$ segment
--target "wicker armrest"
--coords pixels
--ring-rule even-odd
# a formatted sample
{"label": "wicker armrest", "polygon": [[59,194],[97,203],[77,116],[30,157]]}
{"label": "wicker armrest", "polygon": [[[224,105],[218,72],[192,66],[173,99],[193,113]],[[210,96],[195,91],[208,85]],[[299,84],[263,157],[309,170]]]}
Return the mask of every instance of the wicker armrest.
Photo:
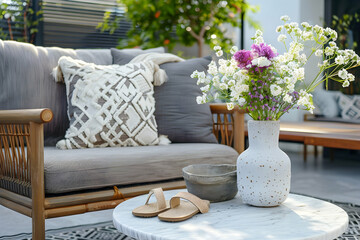
{"label": "wicker armrest", "polygon": [[240,153],[244,150],[245,145],[244,124],[244,115],[246,111],[238,108],[237,105],[233,110],[228,110],[225,103],[214,103],[210,104],[210,108],[213,115],[213,131],[219,142],[226,145],[231,146]]}
{"label": "wicker armrest", "polygon": [[53,112],[49,109],[24,109],[22,110],[0,110],[0,124],[24,124],[32,122],[39,123],[46,123],[51,121],[53,117]]}
{"label": "wicker armrest", "polygon": [[51,121],[53,117],[53,112],[49,109],[28,109],[24,110],[0,110],[0,188],[34,199],[43,199],[44,195],[44,147],[43,124]]}

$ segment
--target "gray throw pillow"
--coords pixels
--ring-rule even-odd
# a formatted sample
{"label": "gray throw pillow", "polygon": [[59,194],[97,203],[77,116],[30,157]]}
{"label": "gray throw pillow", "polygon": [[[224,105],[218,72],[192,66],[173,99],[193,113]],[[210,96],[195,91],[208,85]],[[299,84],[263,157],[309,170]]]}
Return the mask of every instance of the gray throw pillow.
{"label": "gray throw pillow", "polygon": [[338,91],[328,91],[321,89],[322,90],[318,90],[313,93],[313,100],[316,107],[318,107],[321,113],[324,117],[331,118],[337,117],[340,115],[340,111],[339,107],[337,103],[337,100],[339,93]]}
{"label": "gray throw pillow", "polygon": [[[170,140],[175,143],[218,143],[212,131],[212,115],[208,104],[197,105],[196,101],[196,97],[202,95],[200,88],[196,83],[196,79],[192,79],[190,76],[194,70],[202,71],[206,71],[207,67],[211,60],[211,57],[204,57],[173,63],[166,63],[159,66],[164,69],[168,76],[168,81],[161,86],[154,88],[156,105],[155,116],[158,127],[158,134],[167,135]],[[131,61],[134,56],[114,49],[111,52],[114,60],[114,64],[118,64],[122,65]]]}
{"label": "gray throw pillow", "polygon": [[[121,64],[117,63],[119,62],[123,62],[121,60],[121,53],[127,54],[131,56],[132,56],[132,58],[141,54],[150,53],[152,52],[157,53],[165,53],[165,51],[164,47],[156,47],[158,48],[154,48],[143,50],[138,48],[126,49],[122,49],[120,50],[115,48],[111,48],[111,52],[113,59],[113,63],[115,64],[124,65],[128,63],[129,63],[130,59],[128,62]],[[120,54],[115,54],[118,53]]]}

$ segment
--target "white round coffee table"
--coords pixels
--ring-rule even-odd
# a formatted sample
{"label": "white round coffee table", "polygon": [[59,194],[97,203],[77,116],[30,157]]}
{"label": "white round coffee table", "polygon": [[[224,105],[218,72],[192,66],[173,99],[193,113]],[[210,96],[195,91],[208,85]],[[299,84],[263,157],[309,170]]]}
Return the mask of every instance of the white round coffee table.
{"label": "white round coffee table", "polygon": [[[186,221],[174,223],[164,222],[160,221],[157,217],[153,218],[142,218],[134,217],[131,212],[134,208],[144,204],[146,200],[147,195],[143,195],[126,201],[117,206],[114,210],[113,215],[113,221],[116,228],[121,232],[129,236],[139,240],[210,240],[214,239],[221,240],[263,240],[267,239],[276,240],[282,239],[287,240],[298,239],[331,240],[341,235],[348,228],[348,215],[344,210],[333,204],[320,200],[308,197],[292,194],[290,194],[288,198],[281,206],[272,208],[259,208],[243,204],[238,196],[229,201],[211,204],[209,213],[203,214],[198,214]],[[169,199],[178,192],[187,190],[174,190],[165,192],[166,199]]]}

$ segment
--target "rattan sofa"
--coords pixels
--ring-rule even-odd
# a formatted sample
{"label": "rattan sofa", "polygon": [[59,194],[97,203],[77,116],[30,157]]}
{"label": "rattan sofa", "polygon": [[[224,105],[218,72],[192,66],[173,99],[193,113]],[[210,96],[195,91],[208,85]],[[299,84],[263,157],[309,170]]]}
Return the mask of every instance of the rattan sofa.
{"label": "rattan sofa", "polygon": [[[48,133],[68,128],[68,122],[59,119],[59,115],[63,114],[66,109],[66,101],[60,96],[56,101],[52,97],[57,94],[50,88],[58,88],[59,93],[65,89],[49,80],[50,71],[56,64],[57,59],[63,54],[81,58],[85,56],[91,62],[101,61],[111,63],[109,51],[101,51],[93,50],[88,52],[84,50],[77,51],[54,48],[43,48],[12,42],[5,42],[0,40],[0,170],[0,204],[32,218],[32,229],[33,239],[40,240],[45,238],[45,219],[112,208],[129,198],[146,193],[152,188],[161,186],[164,190],[181,188],[185,186],[181,176],[181,168],[192,163],[213,162],[235,162],[237,154],[244,150],[244,111],[237,109],[228,112],[225,104],[215,104],[209,105],[213,118],[213,132],[221,144],[205,144],[197,143],[171,144],[167,146],[158,146],[123,148],[106,148],[101,150],[101,154],[93,154],[96,150],[87,149],[71,150],[57,150],[51,145],[55,140]],[[80,166],[72,166],[69,159],[88,158],[93,157],[92,162],[97,155],[105,163],[111,162],[106,159],[113,152],[120,154],[126,152],[126,158],[118,160],[123,171],[118,175],[124,175],[121,181],[104,185],[96,184],[89,180],[83,188],[72,189],[68,188],[57,191],[49,190],[50,180],[56,180],[58,185],[75,184],[77,175],[76,170],[72,175],[75,179],[61,179],[61,175],[49,176],[49,169],[60,162],[64,157],[64,164],[71,164],[64,169],[75,169]],[[145,166],[146,170],[140,165],[135,165],[132,155],[145,158],[162,159]],[[192,149],[192,154],[202,154],[200,160],[189,158],[182,159],[174,162],[178,156],[189,154],[186,149]],[[153,173],[160,165],[166,167],[160,172]],[[57,161],[48,160],[55,154],[59,157]],[[18,64],[27,68],[26,72],[14,65]],[[100,177],[105,178],[110,170],[105,170]],[[38,70],[42,65],[47,65],[43,73]],[[29,60],[25,54],[34,54]],[[35,57],[44,58],[40,62]],[[39,65],[36,71],[32,67]],[[66,170],[65,175],[72,171]]]}

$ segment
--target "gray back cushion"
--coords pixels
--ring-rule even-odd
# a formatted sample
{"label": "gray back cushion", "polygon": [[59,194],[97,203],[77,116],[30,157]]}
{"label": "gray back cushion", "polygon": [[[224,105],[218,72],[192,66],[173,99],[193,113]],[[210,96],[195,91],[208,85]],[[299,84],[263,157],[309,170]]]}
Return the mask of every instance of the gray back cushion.
{"label": "gray back cushion", "polygon": [[340,114],[340,109],[337,102],[337,99],[340,93],[341,92],[335,91],[326,91],[322,89],[320,89],[313,92],[313,101],[316,107],[318,107],[322,115],[328,118],[338,117]]}
{"label": "gray back cushion", "polygon": [[[203,58],[197,58],[175,63],[166,63],[159,66],[165,70],[168,76],[168,81],[161,86],[155,88],[155,97],[156,105],[155,116],[158,126],[158,130],[159,134],[167,135],[172,142],[177,143],[216,143],[217,141],[212,131],[212,118],[210,109],[208,104],[197,105],[196,101],[196,97],[202,95],[200,88],[196,83],[196,79],[192,79],[190,76],[194,70],[205,71],[212,57],[205,57]],[[123,52],[113,48],[111,52],[115,64],[123,65],[131,61],[136,55]]]}
{"label": "gray back cushion", "polygon": [[[129,56],[132,56],[132,58],[141,54],[150,53],[150,52],[159,53],[165,53],[165,48],[163,47],[156,47],[158,48],[153,48],[144,50],[135,48],[131,49],[122,49],[120,50],[115,48],[111,48],[111,52],[114,64],[118,64],[118,62],[122,62],[122,53],[123,53]],[[128,63],[128,62],[124,64],[120,64],[120,65],[124,65]],[[131,60],[130,58],[129,62]]]}
{"label": "gray back cushion", "polygon": [[54,145],[59,140],[64,137],[65,132],[69,126],[69,121],[67,115],[67,107],[65,85],[56,83],[51,75],[52,69],[57,66],[58,60],[61,56],[69,56],[73,58],[102,65],[108,65],[112,63],[112,58],[109,50],[80,50],[53,48],[36,47],[30,44],[11,41],[0,41],[0,110],[15,109],[46,108],[50,108],[54,113],[54,119],[49,123],[44,125],[45,141],[45,145]]}

